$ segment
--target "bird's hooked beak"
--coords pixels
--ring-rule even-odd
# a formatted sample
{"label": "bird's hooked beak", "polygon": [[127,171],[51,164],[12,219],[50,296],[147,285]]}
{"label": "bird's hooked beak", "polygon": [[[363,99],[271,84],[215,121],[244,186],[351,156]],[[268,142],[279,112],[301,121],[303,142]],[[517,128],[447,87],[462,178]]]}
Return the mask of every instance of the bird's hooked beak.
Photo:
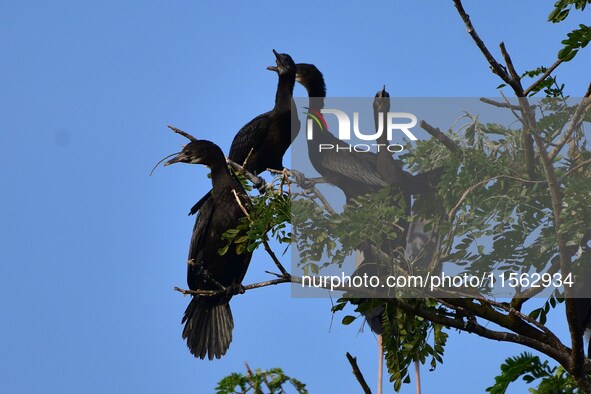
{"label": "bird's hooked beak", "polygon": [[189,159],[185,153],[181,152],[179,154],[172,159],[168,161],[164,164],[164,168],[165,167],[172,164],[182,162],[188,162],[189,160]]}
{"label": "bird's hooked beak", "polygon": [[268,65],[267,70],[277,72],[279,72],[279,68],[276,66],[269,66]]}
{"label": "bird's hooked beak", "polygon": [[274,49],[273,48],[273,52],[276,58],[276,60],[277,66],[286,67],[286,65],[282,62],[280,54]]}

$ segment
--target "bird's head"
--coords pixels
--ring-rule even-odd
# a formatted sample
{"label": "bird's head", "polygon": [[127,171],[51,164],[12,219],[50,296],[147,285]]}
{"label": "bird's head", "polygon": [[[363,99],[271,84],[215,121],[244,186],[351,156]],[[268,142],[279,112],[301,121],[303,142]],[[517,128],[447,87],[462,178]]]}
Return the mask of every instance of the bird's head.
{"label": "bird's head", "polygon": [[273,48],[273,52],[276,58],[276,66],[271,66],[267,67],[268,70],[277,72],[280,75],[282,75],[296,72],[296,66],[293,60],[290,55],[286,54],[281,54],[276,51]]}
{"label": "bird's head", "polygon": [[184,146],[183,150],[172,159],[165,163],[164,166],[176,163],[201,164],[209,166],[216,164],[216,162],[221,160],[225,163],[223,153],[219,147],[212,142],[205,140],[195,140]]}
{"label": "bird's head", "polygon": [[[302,85],[312,96],[319,97],[324,97],[326,94],[326,87],[323,75],[315,65],[304,63],[298,63],[296,66],[296,81]],[[278,72],[278,67],[269,65],[268,70]]]}
{"label": "bird's head", "polygon": [[385,84],[382,89],[376,93],[374,100],[373,107],[374,105],[374,111],[384,113],[389,111],[390,109],[390,97],[389,93],[385,90]]}

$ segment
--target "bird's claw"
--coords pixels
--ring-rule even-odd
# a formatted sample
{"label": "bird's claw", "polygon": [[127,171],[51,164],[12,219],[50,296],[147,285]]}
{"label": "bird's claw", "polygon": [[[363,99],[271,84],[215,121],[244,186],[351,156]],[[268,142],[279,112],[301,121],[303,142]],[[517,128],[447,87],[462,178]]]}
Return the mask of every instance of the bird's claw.
{"label": "bird's claw", "polygon": [[232,284],[227,288],[228,294],[232,295],[244,294],[246,290],[245,291],[245,287],[241,284]]}

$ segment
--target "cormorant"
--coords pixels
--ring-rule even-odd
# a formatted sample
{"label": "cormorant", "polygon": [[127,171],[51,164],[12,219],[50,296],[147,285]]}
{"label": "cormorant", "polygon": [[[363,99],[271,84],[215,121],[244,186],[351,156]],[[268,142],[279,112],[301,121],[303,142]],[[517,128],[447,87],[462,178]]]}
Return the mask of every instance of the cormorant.
{"label": "cormorant", "polygon": [[[378,190],[388,185],[377,174],[375,170],[376,160],[376,154],[369,152],[350,152],[345,149],[338,152],[332,150],[319,152],[319,144],[329,144],[343,146],[349,146],[327,130],[322,130],[314,122],[313,138],[307,141],[309,159],[314,168],[326,181],[342,190],[347,198],[347,203],[352,198]],[[311,64],[300,63],[296,64],[296,79],[307,91],[310,99],[309,106],[309,113],[317,112],[324,107],[324,99],[326,95],[326,89],[324,77],[317,67]],[[277,71],[276,67],[268,67],[269,70]]]}
{"label": "cormorant", "polygon": [[[272,169],[280,171],[284,169],[282,158],[299,130],[299,121],[292,125],[292,98],[296,75],[296,65],[290,56],[286,54],[280,54],[273,50],[276,57],[277,71],[279,78],[274,109],[255,118],[243,127],[235,136],[230,149],[229,158],[233,161],[245,167],[250,172],[259,174],[267,169]],[[292,126],[295,130],[292,135]]]}
{"label": "cormorant", "polygon": [[168,161],[165,165],[176,163],[202,164],[211,168],[212,197],[203,204],[196,220],[190,245],[188,260],[187,282],[190,290],[223,290],[221,294],[210,296],[193,295],[181,322],[185,324],[182,336],[186,339],[188,348],[194,356],[203,359],[207,356],[210,360],[225,355],[232,339],[233,320],[229,302],[242,282],[252,256],[250,253],[237,254],[233,244],[224,255],[220,255],[219,250],[227,245],[227,241],[221,238],[223,233],[238,226],[245,215],[243,208],[248,206],[248,198],[240,182],[230,173],[222,150],[214,143],[204,140],[191,141],[175,158]]}
{"label": "cormorant", "polygon": [[[313,138],[307,141],[309,159],[314,168],[326,181],[342,190],[348,203],[353,198],[376,191],[390,184],[403,190],[410,195],[429,190],[428,183],[440,175],[440,170],[435,170],[414,176],[403,171],[400,166],[400,178],[385,179],[378,171],[378,154],[371,152],[356,152],[348,149],[349,145],[336,137],[327,130],[321,130],[317,124],[313,122]],[[326,95],[326,89],[324,77],[317,67],[311,64],[299,63],[296,66],[296,80],[307,90],[310,101],[308,113],[318,113],[324,106],[324,99]],[[329,144],[348,148],[338,150],[319,151],[320,144]],[[275,67],[268,67],[269,70],[277,71]],[[381,149],[388,155],[387,150]],[[389,156],[390,160],[395,161]]]}
{"label": "cormorant", "polygon": [[[289,54],[280,54],[273,49],[277,66],[273,68],[278,74],[278,84],[276,93],[275,104],[273,109],[254,118],[240,129],[234,138],[229,153],[229,159],[240,165],[244,165],[245,169],[252,173],[259,174],[268,169],[272,169],[280,171],[284,169],[282,158],[299,131],[300,125],[295,111],[293,121],[292,116],[293,102],[292,98],[296,75],[296,66]],[[191,208],[189,215],[195,214],[209,197],[209,192]]]}

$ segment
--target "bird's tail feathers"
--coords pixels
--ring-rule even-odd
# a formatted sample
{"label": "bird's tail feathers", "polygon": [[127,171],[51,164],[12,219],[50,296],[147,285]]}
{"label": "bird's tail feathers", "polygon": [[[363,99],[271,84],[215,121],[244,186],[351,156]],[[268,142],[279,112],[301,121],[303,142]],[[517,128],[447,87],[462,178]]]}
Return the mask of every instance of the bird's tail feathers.
{"label": "bird's tail feathers", "polygon": [[196,296],[191,301],[186,310],[182,321],[185,325],[182,333],[183,339],[186,339],[187,345],[191,353],[197,358],[204,359],[207,357],[211,360],[215,358],[221,358],[227,351],[232,340],[232,332],[234,325],[233,319],[229,303],[216,304],[212,304],[203,298]]}

